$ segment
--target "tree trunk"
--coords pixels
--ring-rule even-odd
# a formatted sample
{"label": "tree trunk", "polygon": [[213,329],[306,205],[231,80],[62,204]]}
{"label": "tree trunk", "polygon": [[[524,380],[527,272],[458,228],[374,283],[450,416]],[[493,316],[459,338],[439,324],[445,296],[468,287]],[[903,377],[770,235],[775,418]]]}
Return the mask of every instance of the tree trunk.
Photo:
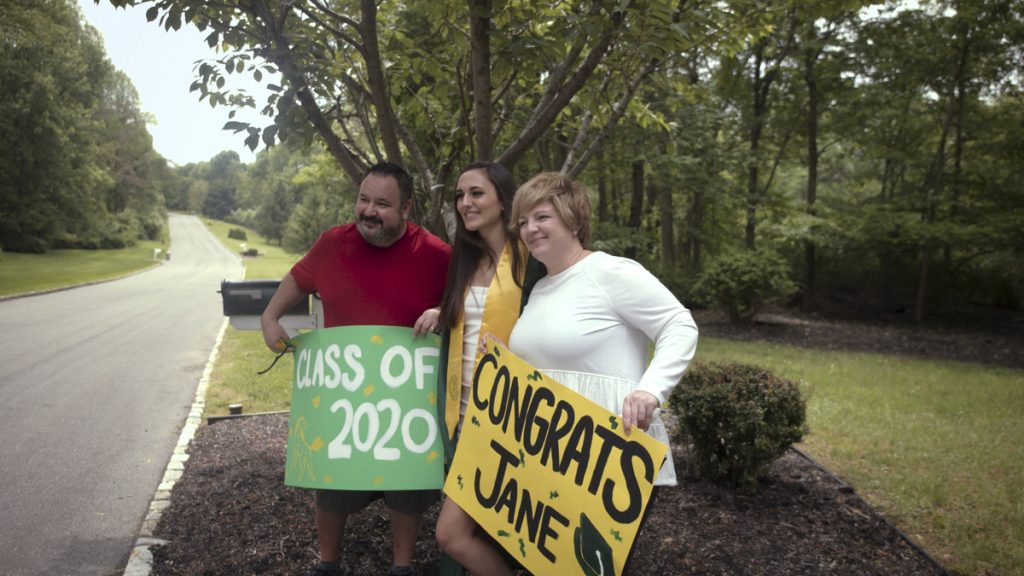
{"label": "tree trunk", "polygon": [[493,154],[492,143],[491,109],[492,105],[490,67],[490,16],[492,8],[491,0],[469,0],[472,75],[474,124],[473,131],[476,141],[476,150],[475,155],[477,160],[490,160]]}
{"label": "tree trunk", "polygon": [[[818,166],[819,154],[817,138],[818,134],[818,117],[819,97],[815,67],[819,52],[814,46],[805,50],[804,65],[804,75],[808,93],[807,130],[807,155],[808,171],[806,187],[806,201],[805,210],[807,214],[813,217],[816,212],[815,207],[818,176]],[[805,311],[812,309],[815,298],[816,248],[813,238],[806,238],[804,242],[804,282],[803,307]]]}
{"label": "tree trunk", "polygon": [[[606,54],[621,26],[626,13],[619,11],[614,11],[608,26],[595,41],[581,63],[570,75],[565,74],[573,63],[571,53],[557,68],[556,72],[548,76],[548,85],[545,92],[551,96],[542,100],[532,114],[531,119],[515,139],[498,158],[498,162],[510,168],[516,165],[522,158],[537,142],[571,101],[575,94],[580,91]],[[598,9],[601,3],[594,3],[594,10]]]}
{"label": "tree trunk", "polygon": [[918,289],[915,302],[914,317],[915,322],[921,323],[927,315],[927,300],[929,288],[929,275],[930,263],[933,251],[930,245],[926,245],[922,250],[920,267],[919,268]]}
{"label": "tree trunk", "polygon": [[[632,167],[632,189],[630,211],[630,216],[628,225],[632,232],[632,240],[640,238],[640,228],[642,220],[643,201],[644,191],[644,160],[638,160],[633,162]],[[637,246],[631,243],[625,250],[625,256],[632,259],[636,259],[637,255]]]}
{"label": "tree trunk", "polygon": [[663,186],[657,196],[660,220],[661,254],[661,262],[663,269],[672,269],[676,265],[674,236],[673,213],[673,197],[671,187],[667,186]]}
{"label": "tree trunk", "polygon": [[[941,193],[943,186],[943,176],[946,156],[945,148],[952,117],[953,99],[951,94],[947,101],[946,118],[939,141],[936,156],[930,173],[932,177],[926,175],[925,188],[925,212],[922,217],[927,226],[934,223],[936,210],[935,206],[936,198]],[[929,286],[929,272],[930,264],[934,251],[934,241],[926,235],[921,250],[921,263],[919,271],[918,288],[914,313],[914,322],[921,322],[926,318]]]}
{"label": "tree trunk", "polygon": [[691,229],[687,231],[688,238],[691,238],[691,269],[695,274],[700,272],[702,264],[702,235],[704,215],[704,204],[703,200],[704,192],[700,189],[694,190],[691,208]]}
{"label": "tree trunk", "polygon": [[767,81],[762,76],[762,70],[765,40],[760,40],[754,48],[754,63],[752,89],[753,105],[749,139],[748,178],[746,204],[745,247],[750,250],[755,249],[756,226],[756,215],[758,203],[759,153],[759,147],[766,104],[767,89]]}
{"label": "tree trunk", "polygon": [[[946,145],[953,122],[959,79],[963,77],[969,49],[969,39],[965,30],[961,37],[961,46],[954,73],[954,85],[947,96],[945,116],[937,148],[936,155],[931,168],[925,178],[925,206],[924,221],[929,225],[934,223],[936,216],[936,204],[944,189],[944,173],[946,161]],[[926,235],[921,251],[921,265],[919,275],[917,296],[915,305],[914,318],[916,322],[922,322],[927,316],[928,295],[929,289],[929,269],[936,242]]]}
{"label": "tree trunk", "polygon": [[607,165],[604,161],[604,152],[600,153],[600,164],[601,168],[598,171],[598,205],[597,218],[598,222],[609,222],[609,196],[607,186]]}
{"label": "tree trunk", "polygon": [[539,139],[534,148],[534,153],[537,158],[540,171],[553,171],[553,165],[551,159],[550,147],[548,139]]}
{"label": "tree trunk", "polygon": [[[962,164],[964,148],[963,123],[964,119],[967,84],[966,76],[962,70],[957,82],[957,98],[954,125],[954,149],[952,183],[951,182],[949,216],[952,221],[956,221],[958,217],[962,183]],[[952,266],[951,255],[952,250],[950,245],[947,241],[943,246],[943,275],[948,285],[950,279]]]}
{"label": "tree trunk", "polygon": [[367,82],[369,86],[377,116],[380,134],[388,161],[402,165],[402,157],[393,109],[391,105],[390,94],[386,77],[384,73],[377,32],[377,10],[375,0],[361,0],[361,16],[360,33],[362,37],[366,64]]}

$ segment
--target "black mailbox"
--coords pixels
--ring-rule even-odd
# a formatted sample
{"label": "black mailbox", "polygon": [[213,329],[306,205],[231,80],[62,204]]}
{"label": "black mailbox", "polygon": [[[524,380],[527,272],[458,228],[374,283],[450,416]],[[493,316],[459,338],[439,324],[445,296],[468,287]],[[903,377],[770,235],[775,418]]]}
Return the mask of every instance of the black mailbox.
{"label": "black mailbox", "polygon": [[[266,279],[231,281],[226,280],[222,281],[220,291],[222,295],[223,310],[224,316],[252,316],[259,317],[263,312],[280,284],[280,280]],[[309,298],[304,298],[285,314],[290,315],[306,316],[310,314],[310,307]]]}

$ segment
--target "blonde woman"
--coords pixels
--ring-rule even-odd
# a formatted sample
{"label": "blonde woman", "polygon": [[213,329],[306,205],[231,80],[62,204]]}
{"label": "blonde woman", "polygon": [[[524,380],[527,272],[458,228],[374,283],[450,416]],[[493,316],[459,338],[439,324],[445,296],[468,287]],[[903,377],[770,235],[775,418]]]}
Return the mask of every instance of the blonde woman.
{"label": "blonde woman", "polygon": [[[559,173],[540,173],[519,188],[513,204],[512,219],[531,256],[546,266],[548,275],[537,282],[509,340],[509,349],[556,381],[566,385],[622,417],[627,434],[635,425],[667,445],[669,439],[658,413],[695,353],[698,331],[691,314],[659,280],[637,262],[587,248],[591,232],[591,204],[583,185]],[[677,484],[671,452],[655,481],[655,486]],[[653,355],[648,354],[651,341],[654,345]]]}

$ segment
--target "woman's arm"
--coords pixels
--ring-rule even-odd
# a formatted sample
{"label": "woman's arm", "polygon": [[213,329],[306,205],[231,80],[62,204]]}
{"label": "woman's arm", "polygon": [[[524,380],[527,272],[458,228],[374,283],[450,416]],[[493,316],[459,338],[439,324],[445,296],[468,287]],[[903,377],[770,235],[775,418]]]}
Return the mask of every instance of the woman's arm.
{"label": "woman's arm", "polygon": [[634,424],[646,430],[655,408],[663,404],[684,373],[696,350],[698,330],[691,314],[655,276],[635,262],[624,259],[616,259],[603,276],[603,288],[616,314],[627,324],[642,331],[655,345],[654,353],[634,393],[627,396],[623,408],[623,417],[627,429]]}

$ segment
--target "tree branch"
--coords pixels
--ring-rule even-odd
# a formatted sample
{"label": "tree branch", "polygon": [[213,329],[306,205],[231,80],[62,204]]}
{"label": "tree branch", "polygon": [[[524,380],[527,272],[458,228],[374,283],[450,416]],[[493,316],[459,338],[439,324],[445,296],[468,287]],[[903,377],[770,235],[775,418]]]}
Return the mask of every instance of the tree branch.
{"label": "tree branch", "polygon": [[[361,55],[366,56],[364,46],[354,38],[339,28],[332,26],[307,9],[305,6],[300,4],[296,8],[320,26],[337,38],[356,49]],[[331,12],[324,7],[318,6],[326,12]]]}
{"label": "tree branch", "polygon": [[329,7],[321,0],[309,0],[311,4],[312,4],[331,18],[341,23],[354,29],[359,30],[359,23],[345,15],[337,12]]}
{"label": "tree branch", "polygon": [[592,48],[584,61],[561,88],[556,95],[533,120],[523,130],[520,135],[499,158],[498,162],[510,168],[514,166],[537,140],[582,87],[606,54],[613,38],[619,29],[625,17],[624,12],[614,12],[611,25]]}
{"label": "tree branch", "polygon": [[[329,122],[323,114],[310,89],[303,74],[291,59],[290,51],[286,49],[281,49],[268,54],[267,58],[275,64],[282,75],[294,89],[297,97],[310,122],[317,133],[322,139],[330,152],[339,162],[346,173],[353,182],[358,184],[362,179],[366,166],[361,166],[357,158],[344,144],[332,130]],[[274,39],[278,45],[284,48],[289,47],[289,42],[282,32]]]}
{"label": "tree branch", "polygon": [[402,157],[396,125],[395,117],[391,103],[387,80],[383,70],[382,59],[380,54],[377,34],[376,5],[375,0],[360,0],[362,18],[361,35],[364,41],[365,54],[364,56],[367,69],[367,78],[374,105],[377,111],[377,118],[380,129],[380,134],[388,160],[395,163],[402,164]]}
{"label": "tree branch", "polygon": [[652,60],[632,80],[623,94],[613,107],[612,114],[609,119],[581,156],[578,162],[567,170],[563,166],[563,171],[571,177],[578,176],[598,151],[610,134],[615,126],[625,114],[628,106],[642,82],[661,65],[660,61]]}

